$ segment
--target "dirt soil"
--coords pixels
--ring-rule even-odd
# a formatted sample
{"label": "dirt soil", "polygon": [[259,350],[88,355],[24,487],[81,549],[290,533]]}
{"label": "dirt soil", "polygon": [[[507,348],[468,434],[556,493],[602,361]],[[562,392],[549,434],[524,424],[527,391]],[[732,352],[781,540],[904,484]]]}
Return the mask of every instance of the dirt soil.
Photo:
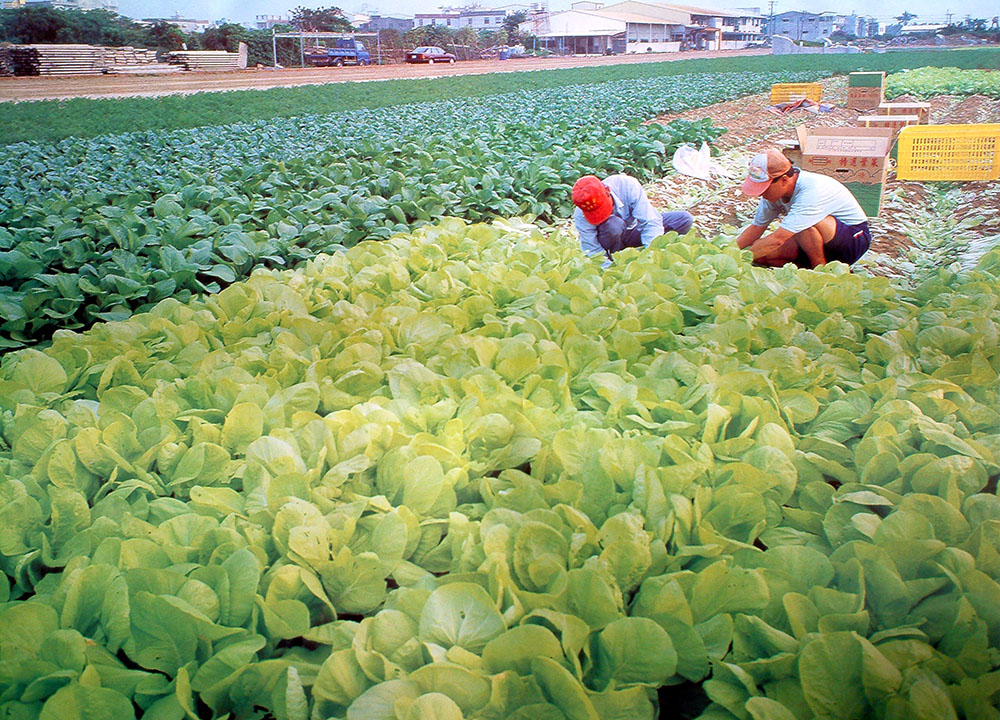
{"label": "dirt soil", "polygon": [[[729,131],[713,144],[718,152],[711,182],[674,173],[646,188],[654,206],[666,209],[688,209],[696,217],[696,227],[709,234],[734,233],[749,223],[758,201],[744,196],[739,189],[751,156],[783,140],[795,140],[795,126],[854,126],[859,112],[846,109],[846,78],[841,76],[823,80],[823,103],[834,106],[831,112],[815,114],[799,109],[780,117],[769,111],[769,96],[762,94],[658,118],[654,122],[666,123],[677,118],[695,120],[707,117]],[[912,227],[940,227],[944,232],[960,226],[965,232],[996,233],[1000,222],[1000,188],[995,182],[947,183],[949,202],[941,203],[941,183],[931,184],[896,180],[894,169],[890,166],[881,216],[870,223],[873,239],[872,249],[862,262],[874,274],[898,275],[900,263],[911,259],[915,248]],[[981,96],[956,97],[940,96],[931,100],[931,120],[934,124],[957,123],[1000,123],[1000,101]],[[904,96],[893,100],[899,102],[911,102],[917,99]],[[965,226],[982,228],[970,231]]]}
{"label": "dirt soil", "polygon": [[506,61],[493,60],[463,61],[452,64],[418,65],[399,64],[367,67],[285,68],[280,69],[266,68],[227,72],[185,72],[162,75],[106,75],[22,77],[0,77],[0,102],[63,99],[83,97],[96,98],[151,96],[246,89],[259,89],[358,81],[369,81],[404,78],[422,78],[582,67],[771,54],[769,48],[732,51],[692,51],[681,53],[659,53],[607,56],[583,56],[513,59]]}

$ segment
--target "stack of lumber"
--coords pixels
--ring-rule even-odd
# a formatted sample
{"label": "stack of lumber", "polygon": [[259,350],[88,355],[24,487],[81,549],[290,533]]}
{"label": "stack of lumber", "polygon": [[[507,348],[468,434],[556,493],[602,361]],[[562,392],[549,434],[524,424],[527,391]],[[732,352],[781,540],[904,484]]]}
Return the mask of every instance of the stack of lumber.
{"label": "stack of lumber", "polygon": [[125,66],[146,65],[156,63],[155,50],[136,48],[129,46],[113,48],[105,48],[106,51],[105,60],[107,68]]}
{"label": "stack of lumber", "polygon": [[183,66],[186,70],[199,71],[227,71],[239,69],[240,54],[223,51],[174,51],[167,54],[169,63]]}
{"label": "stack of lumber", "polygon": [[181,65],[172,65],[164,63],[150,63],[152,64],[132,65],[116,65],[108,67],[105,72],[110,75],[156,75],[182,73],[186,70]]}
{"label": "stack of lumber", "polygon": [[14,75],[14,65],[10,50],[11,50],[11,46],[7,45],[0,45],[0,77],[5,77]]}
{"label": "stack of lumber", "polygon": [[83,45],[21,45],[10,48],[16,75],[65,75],[102,73],[105,66],[106,49],[102,47]]}
{"label": "stack of lumber", "polygon": [[171,67],[157,64],[156,51],[128,46],[120,47],[109,47],[64,44],[14,45],[0,48],[0,74],[27,75],[60,75],[114,73],[176,72],[182,70],[221,71],[234,70],[246,67],[246,47],[241,42],[241,53],[233,53],[222,51],[175,51],[166,54]]}
{"label": "stack of lumber", "polygon": [[16,45],[0,48],[0,74],[5,74],[5,68],[9,68],[11,75],[63,75],[104,73],[112,68],[154,66],[157,61],[154,50],[135,48],[130,46],[118,47],[60,44],[38,44],[34,45]]}

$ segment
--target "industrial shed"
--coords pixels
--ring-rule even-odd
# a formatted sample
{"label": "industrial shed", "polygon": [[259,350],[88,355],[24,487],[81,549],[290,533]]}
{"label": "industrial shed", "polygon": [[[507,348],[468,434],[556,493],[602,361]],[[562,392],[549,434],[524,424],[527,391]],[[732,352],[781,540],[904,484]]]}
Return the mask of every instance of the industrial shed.
{"label": "industrial shed", "polygon": [[611,49],[614,53],[675,52],[685,49],[735,49],[761,37],[762,17],[748,12],[706,9],[696,7],[627,0],[610,5],[594,2],[576,2],[571,10],[537,16],[521,25],[521,29],[538,37],[542,47],[563,54],[599,54]]}

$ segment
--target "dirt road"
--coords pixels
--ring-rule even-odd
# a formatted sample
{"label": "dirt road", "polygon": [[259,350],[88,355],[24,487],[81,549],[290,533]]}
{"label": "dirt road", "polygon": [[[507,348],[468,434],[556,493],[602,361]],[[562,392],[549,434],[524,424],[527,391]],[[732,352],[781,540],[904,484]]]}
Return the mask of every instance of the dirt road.
{"label": "dirt road", "polygon": [[421,78],[564,68],[770,54],[768,49],[732,51],[699,51],[664,54],[653,53],[640,55],[528,58],[505,61],[489,60],[460,62],[450,65],[396,65],[356,67],[257,69],[221,73],[205,72],[187,72],[165,75],[99,75],[52,77],[0,77],[0,102],[68,99],[81,97],[102,98],[149,96],[246,89],[259,89],[356,81],[371,81],[402,78]]}

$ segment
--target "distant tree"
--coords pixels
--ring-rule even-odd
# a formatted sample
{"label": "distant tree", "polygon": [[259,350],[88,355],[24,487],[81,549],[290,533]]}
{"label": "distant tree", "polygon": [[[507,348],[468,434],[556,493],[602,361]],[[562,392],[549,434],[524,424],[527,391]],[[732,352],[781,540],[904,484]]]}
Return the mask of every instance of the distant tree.
{"label": "distant tree", "polygon": [[100,30],[99,44],[111,46],[120,46],[124,45],[143,46],[147,34],[145,28],[127,17],[102,9],[95,9],[84,12],[78,11],[86,23],[94,23]]}
{"label": "distant tree", "polygon": [[190,38],[175,24],[160,21],[149,27],[147,45],[164,50],[178,50],[182,49],[189,44]]}
{"label": "distant tree", "polygon": [[397,29],[387,29],[379,31],[379,41],[383,48],[392,49],[402,48],[404,44],[403,36]]}
{"label": "distant tree", "polygon": [[846,42],[851,42],[857,40],[857,35],[841,31],[835,31],[829,35],[831,41],[843,43]]}
{"label": "distant tree", "polygon": [[342,32],[352,30],[352,25],[340,8],[336,7],[313,9],[300,6],[292,10],[291,23],[296,29],[311,32]]}
{"label": "distant tree", "polygon": [[[248,66],[264,65],[269,66],[274,65],[274,48],[271,30],[251,30],[237,24],[228,23],[220,26],[208,28],[198,38],[203,48],[211,50],[222,50],[230,52],[238,52],[240,42],[246,43],[248,51]],[[278,65],[289,66],[298,65],[301,58],[297,43],[284,40],[277,43]],[[294,29],[289,26],[275,26],[276,32],[289,32]]]}
{"label": "distant tree", "polygon": [[414,47],[426,45],[437,46],[446,46],[452,44],[454,41],[455,34],[445,26],[436,24],[414,27],[404,34],[404,40],[408,47]]}
{"label": "distant tree", "polygon": [[12,10],[2,10],[4,20],[2,40],[10,42],[23,44],[52,43],[58,41],[60,30],[65,27],[65,22],[62,12],[49,6],[28,6]]}
{"label": "distant tree", "polygon": [[510,40],[507,30],[504,27],[497,30],[483,30],[479,32],[485,47],[492,47],[509,44]]}
{"label": "distant tree", "polygon": [[480,34],[473,27],[466,26],[454,32],[453,42],[459,45],[463,45],[478,50],[482,45]]}
{"label": "distant tree", "polygon": [[904,11],[901,15],[895,16],[895,19],[900,21],[900,23],[904,26],[909,23],[910,20],[917,19],[918,15],[911,13],[908,11]]}
{"label": "distant tree", "polygon": [[522,11],[518,11],[510,14],[505,19],[503,25],[504,28],[507,32],[509,38],[514,39],[520,39],[519,25],[527,20],[528,17],[526,12]]}
{"label": "distant tree", "polygon": [[99,45],[145,45],[148,34],[145,28],[128,18],[103,10],[84,11],[76,9],[60,9],[49,6],[30,5],[25,7],[0,10],[0,41],[29,44],[38,43],[77,43]]}
{"label": "distant tree", "polygon": [[222,50],[230,52],[238,51],[240,42],[246,42],[251,32],[242,26],[234,23],[227,23],[219,26],[207,28],[201,35],[201,43],[204,48],[210,50]]}

